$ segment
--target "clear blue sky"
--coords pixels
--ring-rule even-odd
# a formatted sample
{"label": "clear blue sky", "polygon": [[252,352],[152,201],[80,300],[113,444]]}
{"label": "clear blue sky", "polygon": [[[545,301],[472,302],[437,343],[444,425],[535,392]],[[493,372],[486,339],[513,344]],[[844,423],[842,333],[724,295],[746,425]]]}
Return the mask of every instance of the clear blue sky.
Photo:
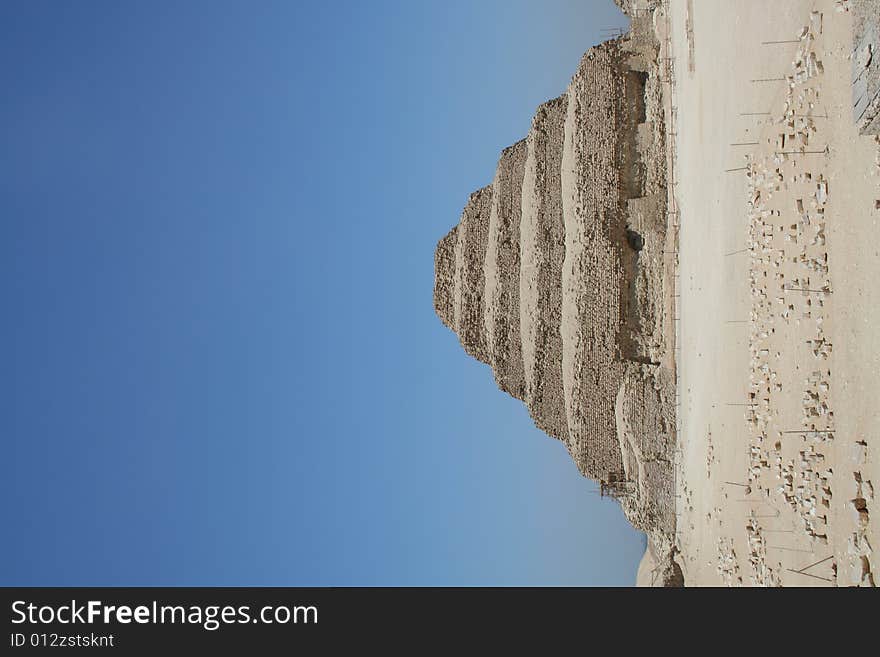
{"label": "clear blue sky", "polygon": [[489,369],[468,357],[432,312],[433,247],[457,220],[469,192],[490,182],[500,150],[524,136],[537,104],[562,92],[584,51],[599,40],[599,29],[626,24],[610,0],[444,2],[289,2],[3,2],[0,6],[0,69],[2,76],[0,174],[4,373],[2,380],[2,584],[67,585],[257,585],[632,584],[644,543],[614,503],[597,497],[595,484],[581,477],[562,446],[534,428],[523,405],[497,390]]}

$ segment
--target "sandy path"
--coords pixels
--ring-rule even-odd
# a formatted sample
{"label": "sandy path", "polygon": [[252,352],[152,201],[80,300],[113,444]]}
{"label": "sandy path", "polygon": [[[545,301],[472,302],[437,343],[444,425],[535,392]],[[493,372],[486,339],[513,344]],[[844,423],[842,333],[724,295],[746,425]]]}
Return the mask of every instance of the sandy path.
{"label": "sandy path", "polygon": [[[877,374],[880,368],[875,340],[879,292],[869,284],[880,274],[876,247],[868,240],[876,223],[877,178],[870,176],[878,148],[875,142],[855,134],[849,110],[848,63],[850,16],[834,12],[834,0],[770,3],[754,0],[733,2],[670,0],[672,44],[676,65],[678,203],[680,210],[680,408],[679,542],[686,581],[690,584],[826,584],[828,579],[847,585],[843,570],[851,559],[849,540],[859,517],[848,507],[856,492],[854,473],[877,482],[878,423]],[[823,542],[805,531],[801,509],[792,508],[775,488],[769,470],[750,483],[756,437],[746,420],[754,368],[750,351],[751,314],[748,191],[745,171],[724,171],[745,166],[745,154],[756,156],[774,146],[764,143],[767,117],[747,114],[782,111],[787,82],[772,80],[790,74],[798,43],[761,44],[796,39],[816,9],[824,19],[820,57],[824,64],[822,99],[829,116],[821,127],[832,151],[823,160],[830,186],[826,210],[829,272],[835,295],[821,311],[829,318],[824,328],[835,348],[831,362],[828,401],[838,433],[831,445],[823,445],[825,466],[835,471]],[[777,368],[788,384],[773,399],[775,429],[801,420],[804,377],[794,369],[801,356],[784,348],[793,341],[814,339],[814,318],[789,328]],[[803,190],[791,185],[772,199],[794,214]],[[856,438],[869,444],[865,463],[850,463]],[[791,572],[830,556],[807,574]],[[877,546],[875,520],[865,535]],[[808,446],[802,435],[795,457]]]}

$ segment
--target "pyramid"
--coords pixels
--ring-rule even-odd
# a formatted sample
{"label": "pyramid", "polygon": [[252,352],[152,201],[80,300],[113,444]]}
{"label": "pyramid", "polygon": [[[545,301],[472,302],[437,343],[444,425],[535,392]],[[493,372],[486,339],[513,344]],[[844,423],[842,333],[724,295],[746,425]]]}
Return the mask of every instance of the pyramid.
{"label": "pyramid", "polygon": [[673,236],[667,226],[666,154],[663,97],[651,11],[631,12],[631,32],[587,50],[564,94],[539,106],[525,138],[502,151],[492,183],[470,194],[457,224],[439,241],[435,253],[434,307],[441,321],[457,335],[466,353],[489,366],[500,389],[525,403],[537,428],[563,442],[580,471],[618,499],[634,526],[669,537],[674,531],[675,374],[672,353],[671,265],[665,253]]}

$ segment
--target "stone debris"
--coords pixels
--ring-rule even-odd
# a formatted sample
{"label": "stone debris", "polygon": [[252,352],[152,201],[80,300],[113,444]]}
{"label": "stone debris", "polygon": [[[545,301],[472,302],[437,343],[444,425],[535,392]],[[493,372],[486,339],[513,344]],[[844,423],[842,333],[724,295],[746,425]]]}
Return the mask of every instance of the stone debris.
{"label": "stone debris", "polygon": [[[866,444],[862,439],[849,442],[849,462],[853,465],[852,482],[828,467],[836,441],[831,382],[835,351],[826,330],[833,287],[830,275],[826,224],[833,190],[823,153],[831,135],[823,133],[823,124],[814,120],[821,109],[824,68],[821,61],[823,22],[822,12],[813,12],[801,35],[780,112],[771,116],[773,129],[759,151],[747,157],[749,278],[751,305],[749,318],[750,377],[748,421],[750,428],[748,483],[768,493],[770,500],[780,499],[796,513],[802,533],[816,549],[829,544],[829,524],[836,492],[845,498],[851,536],[846,555],[836,554],[833,583],[848,585],[874,585],[868,533],[873,486],[862,479],[859,469],[866,461]],[[759,529],[753,515],[746,528],[755,583],[769,583],[773,578],[762,577]],[[849,3],[837,3],[846,10]]]}
{"label": "stone debris", "polygon": [[[752,300],[749,331],[751,359],[750,398],[756,402],[747,414],[751,432],[748,475],[750,484],[779,495],[800,518],[802,531],[816,544],[827,544],[828,512],[831,506],[833,473],[824,466],[827,448],[834,439],[830,363],[833,347],[824,332],[825,298],[831,291],[825,228],[825,210],[831,193],[822,158],[807,160],[798,156],[826,139],[814,118],[821,96],[821,81],[825,70],[814,43],[823,31],[823,14],[814,11],[801,33],[780,115],[775,116],[776,136],[773,149],[749,157],[748,168],[750,293]],[[806,355],[815,363],[800,377],[801,427],[783,425],[781,408],[791,408],[791,392],[778,380],[777,362],[803,362]],[[755,560],[756,582],[778,583],[759,567]],[[773,195],[783,192],[794,195],[793,203],[780,205]],[[746,531],[756,541],[756,522],[752,517]],[[806,328],[814,337],[803,342],[795,340]]]}
{"label": "stone debris", "polygon": [[762,528],[755,513],[751,510],[746,526],[749,563],[753,572],[750,578],[752,585],[767,587],[778,587],[782,585],[781,578],[774,568],[768,564],[767,547]]}
{"label": "stone debris", "polygon": [[716,571],[726,586],[741,586],[743,582],[732,539],[722,537],[718,539],[717,548],[717,562]]}

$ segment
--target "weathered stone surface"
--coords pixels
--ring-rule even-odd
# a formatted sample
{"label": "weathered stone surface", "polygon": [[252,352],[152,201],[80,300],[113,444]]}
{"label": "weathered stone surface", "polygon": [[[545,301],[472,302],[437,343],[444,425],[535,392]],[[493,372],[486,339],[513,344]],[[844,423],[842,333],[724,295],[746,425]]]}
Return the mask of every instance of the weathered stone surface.
{"label": "weathered stone surface", "polygon": [[565,94],[538,107],[526,138],[503,151],[492,184],[470,195],[458,226],[439,242],[435,256],[434,305],[442,321],[456,332],[467,353],[492,366],[499,388],[524,401],[537,427],[564,443],[583,474],[599,481],[603,490],[617,497],[633,524],[649,533],[657,554],[671,560],[674,528],[674,372],[664,328],[668,323],[667,284],[662,256],[666,237],[666,163],[662,101],[650,15],[633,22],[635,34],[598,45],[585,53]]}
{"label": "weathered stone surface", "polygon": [[864,135],[873,135],[880,134],[880,0],[855,0],[851,3],[853,15],[853,43],[852,62],[853,118],[860,133]]}
{"label": "weathered stone surface", "polygon": [[489,239],[489,222],[492,203],[492,187],[488,186],[471,194],[460,220],[458,234],[459,253],[456,274],[457,279],[454,291],[455,299],[454,304],[460,309],[457,318],[457,333],[466,352],[482,362],[489,363],[486,334],[483,319],[483,298],[485,287],[484,263]]}
{"label": "weathered stone surface", "polygon": [[567,95],[544,104],[537,110],[527,139],[528,149],[522,194],[520,298],[520,316],[527,405],[537,426],[553,437],[566,441],[568,435],[562,380],[562,340],[560,330],[562,310],[562,266],[565,250],[564,227],[561,198],[561,167],[567,99]]}
{"label": "weathered stone surface", "polygon": [[458,239],[458,226],[454,226],[450,231],[439,243],[435,253],[435,271],[434,308],[444,325],[453,330],[457,330],[454,306],[454,284],[456,265],[456,247]]}
{"label": "weathered stone surface", "polygon": [[484,318],[491,362],[499,387],[521,401],[525,396],[525,386],[519,316],[520,232],[523,175],[528,150],[525,139],[503,151],[493,185],[493,203],[490,218],[490,233],[485,266],[486,290],[484,296]]}

